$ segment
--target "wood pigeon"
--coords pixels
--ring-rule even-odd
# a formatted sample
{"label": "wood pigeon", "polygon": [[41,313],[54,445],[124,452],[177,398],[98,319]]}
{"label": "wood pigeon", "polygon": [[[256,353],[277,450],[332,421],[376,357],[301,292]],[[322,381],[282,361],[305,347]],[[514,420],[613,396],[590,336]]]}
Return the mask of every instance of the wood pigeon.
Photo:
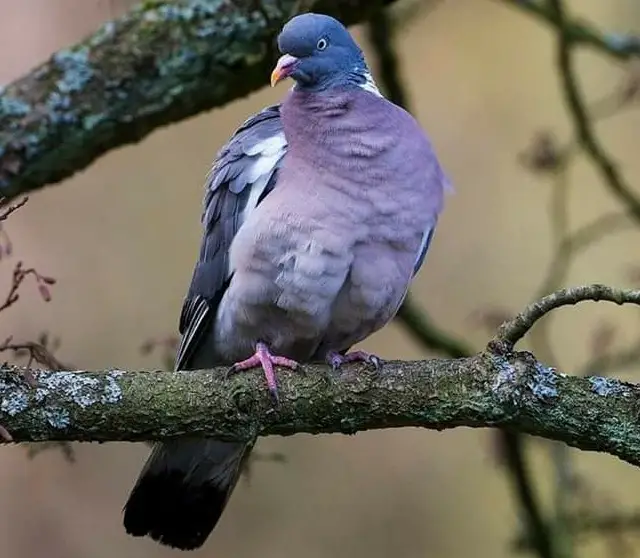
{"label": "wood pigeon", "polygon": [[[346,361],[364,360],[379,366],[377,356],[347,350],[387,324],[396,314],[432,240],[448,182],[427,137],[411,114],[382,97],[370,74],[361,49],[341,23],[328,15],[308,13],[291,18],[277,38],[281,55],[271,77],[272,85],[291,77],[295,84],[280,104],[268,107],[246,120],[218,153],[206,182],[201,250],[180,318],[180,342],[175,370],[205,369],[228,363],[234,371],[262,367],[270,392],[277,398],[274,366],[297,368],[299,362],[324,360],[335,370]],[[218,522],[255,440],[241,443],[194,437],[187,437],[156,444],[125,505],[124,524],[128,534],[148,537],[179,550],[201,547]]]}

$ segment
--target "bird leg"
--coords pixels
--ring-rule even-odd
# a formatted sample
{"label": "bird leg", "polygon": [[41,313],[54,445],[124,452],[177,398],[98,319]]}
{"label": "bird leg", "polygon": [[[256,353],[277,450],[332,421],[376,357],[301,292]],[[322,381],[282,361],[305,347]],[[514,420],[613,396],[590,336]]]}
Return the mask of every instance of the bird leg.
{"label": "bird leg", "polygon": [[269,347],[263,342],[257,342],[254,355],[246,359],[235,363],[228,371],[228,375],[239,371],[246,370],[260,366],[264,373],[268,388],[275,402],[278,403],[279,399],[274,368],[274,366],[278,366],[288,368],[295,370],[300,366],[298,362],[283,356],[273,355],[270,351]]}
{"label": "bird leg", "polygon": [[375,370],[380,370],[382,366],[382,363],[380,358],[374,354],[359,350],[357,351],[350,352],[343,355],[336,351],[329,351],[326,356],[326,362],[331,366],[333,371],[336,372],[343,364],[351,362],[364,362],[373,366]]}

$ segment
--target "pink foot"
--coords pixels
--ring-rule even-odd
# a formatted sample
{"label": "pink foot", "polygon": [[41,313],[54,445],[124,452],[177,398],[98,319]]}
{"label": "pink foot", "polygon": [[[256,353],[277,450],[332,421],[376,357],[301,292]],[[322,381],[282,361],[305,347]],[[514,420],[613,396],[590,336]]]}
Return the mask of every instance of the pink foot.
{"label": "pink foot", "polygon": [[364,351],[354,351],[343,355],[335,351],[328,351],[326,358],[327,363],[332,367],[333,371],[337,371],[343,364],[351,362],[365,362],[372,365],[375,370],[380,370],[382,366],[381,359],[375,355]]}
{"label": "pink foot", "polygon": [[274,366],[278,366],[288,368],[295,370],[300,366],[298,362],[285,357],[271,354],[268,346],[264,343],[258,341],[254,355],[242,361],[236,362],[229,370],[229,374],[253,368],[260,366],[263,369],[268,388],[277,404],[279,400],[275,374],[274,370]]}

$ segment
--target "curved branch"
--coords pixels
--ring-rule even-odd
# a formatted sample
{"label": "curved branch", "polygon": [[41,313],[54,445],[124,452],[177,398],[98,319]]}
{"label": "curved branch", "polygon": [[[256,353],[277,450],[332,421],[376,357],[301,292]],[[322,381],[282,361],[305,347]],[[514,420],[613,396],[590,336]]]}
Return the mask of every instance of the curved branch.
{"label": "curved branch", "polygon": [[[105,25],[93,35],[73,47],[59,52],[29,74],[0,91],[0,196],[10,198],[68,178],[111,149],[141,140],[154,130],[242,97],[267,84],[270,69],[275,59],[274,39],[282,24],[297,8],[298,0],[285,0],[253,2],[218,2],[211,0],[169,0],[139,3],[126,15]],[[321,0],[313,3],[315,9],[338,17],[348,25],[365,19],[371,10],[369,0]],[[262,9],[249,10],[254,5]]]}
{"label": "curved branch", "polygon": [[498,353],[511,351],[513,347],[535,324],[539,320],[552,310],[562,306],[571,305],[586,301],[609,301],[619,305],[628,304],[640,305],[640,290],[622,289],[599,284],[588,285],[568,288],[559,290],[532,303],[522,312],[500,326],[496,335],[489,344],[490,349]]}

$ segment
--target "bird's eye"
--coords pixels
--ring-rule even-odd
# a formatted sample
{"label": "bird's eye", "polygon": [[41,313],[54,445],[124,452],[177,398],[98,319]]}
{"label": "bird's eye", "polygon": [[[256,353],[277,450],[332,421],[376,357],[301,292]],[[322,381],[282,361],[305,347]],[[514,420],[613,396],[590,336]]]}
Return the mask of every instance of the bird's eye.
{"label": "bird's eye", "polygon": [[326,39],[324,38],[320,38],[318,41],[316,46],[317,50],[321,51],[325,50],[328,45],[328,43]]}

